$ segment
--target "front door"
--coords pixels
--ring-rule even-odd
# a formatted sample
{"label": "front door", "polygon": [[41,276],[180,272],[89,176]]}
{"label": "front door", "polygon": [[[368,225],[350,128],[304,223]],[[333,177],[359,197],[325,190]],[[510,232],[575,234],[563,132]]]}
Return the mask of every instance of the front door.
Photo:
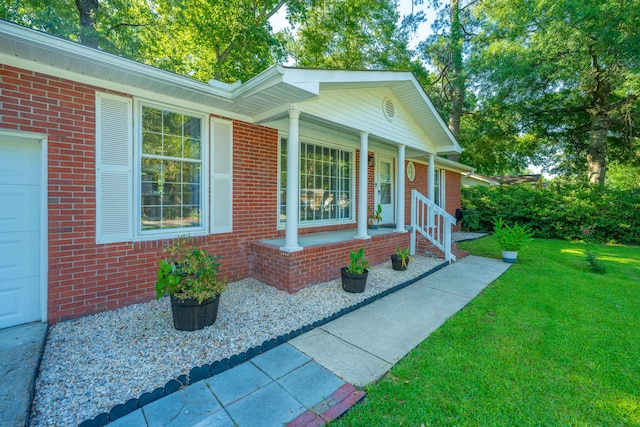
{"label": "front door", "polygon": [[375,179],[376,197],[376,209],[378,204],[382,207],[382,219],[381,224],[391,224],[395,223],[394,195],[394,190],[393,159],[390,157],[376,155],[376,175]]}
{"label": "front door", "polygon": [[41,320],[40,269],[40,206],[41,142],[0,136],[0,329],[29,322]]}

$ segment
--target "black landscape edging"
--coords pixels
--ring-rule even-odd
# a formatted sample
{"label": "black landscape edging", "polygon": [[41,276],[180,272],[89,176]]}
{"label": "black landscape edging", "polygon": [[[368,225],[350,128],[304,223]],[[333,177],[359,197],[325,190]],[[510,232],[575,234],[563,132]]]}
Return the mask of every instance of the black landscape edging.
{"label": "black landscape edging", "polygon": [[414,278],[383,291],[351,306],[344,308],[329,316],[290,332],[265,341],[261,345],[250,348],[245,351],[227,358],[197,367],[192,368],[188,375],[182,375],[175,379],[169,380],[165,386],[143,394],[137,399],[133,398],[122,404],[115,405],[108,413],[101,413],[92,419],[86,420],[79,424],[79,427],[100,427],[125,416],[146,405],[175,392],[184,387],[214,376],[234,367],[291,340],[300,335],[371,303],[385,296],[389,295],[415,283],[449,265],[446,261],[441,264]]}

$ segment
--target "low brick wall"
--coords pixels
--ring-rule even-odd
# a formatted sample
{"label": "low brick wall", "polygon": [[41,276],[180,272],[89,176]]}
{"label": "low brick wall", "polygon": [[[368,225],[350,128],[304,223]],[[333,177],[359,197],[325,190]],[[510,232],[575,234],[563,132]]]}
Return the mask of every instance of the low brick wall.
{"label": "low brick wall", "polygon": [[394,233],[396,232],[372,237],[366,240],[360,240],[354,239],[335,243],[321,244],[304,247],[302,251],[290,252],[281,251],[279,247],[261,242],[251,242],[251,249],[253,262],[251,276],[257,280],[285,291],[293,293],[311,285],[339,278],[341,267],[347,266],[350,260],[350,251],[364,247],[365,258],[369,261],[370,267],[389,261],[390,257],[395,251],[396,246],[403,247],[409,247],[410,233]]}

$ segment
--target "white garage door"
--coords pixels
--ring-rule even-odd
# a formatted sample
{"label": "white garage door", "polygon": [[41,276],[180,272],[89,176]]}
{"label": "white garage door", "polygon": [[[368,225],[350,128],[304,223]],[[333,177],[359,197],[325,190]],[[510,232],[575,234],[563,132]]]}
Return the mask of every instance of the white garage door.
{"label": "white garage door", "polygon": [[36,141],[0,136],[0,329],[33,321],[41,320],[40,289],[40,200],[41,144]]}

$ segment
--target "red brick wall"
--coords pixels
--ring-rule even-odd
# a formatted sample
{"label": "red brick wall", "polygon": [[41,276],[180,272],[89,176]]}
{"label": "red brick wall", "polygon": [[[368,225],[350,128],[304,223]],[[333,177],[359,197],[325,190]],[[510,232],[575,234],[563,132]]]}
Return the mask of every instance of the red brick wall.
{"label": "red brick wall", "polygon": [[[157,261],[163,256],[161,250],[168,240],[100,245],[95,244],[95,92],[103,89],[0,64],[0,85],[2,108],[0,128],[45,134],[48,139],[48,252],[48,316],[51,323],[153,299]],[[276,237],[278,139],[276,130],[241,122],[234,122],[234,232],[195,238],[197,243],[222,256],[222,273],[230,282],[250,275],[251,256],[249,242],[262,238]]]}
{"label": "red brick wall", "polygon": [[323,244],[306,247],[300,251],[290,253],[281,251],[278,247],[259,242],[252,243],[254,258],[252,276],[258,280],[289,292],[296,292],[310,285],[320,283],[340,277],[340,268],[348,265],[350,260],[350,251],[364,247],[365,259],[369,260],[369,265],[373,266],[388,261],[395,250],[396,246],[409,247],[410,233],[389,233],[383,235],[375,236],[367,240],[352,240],[329,244]]}
{"label": "red brick wall", "polygon": [[[425,164],[414,163],[416,171],[414,182],[410,182],[406,177],[406,172],[405,175],[405,225],[410,225],[411,219],[411,193],[414,188],[416,190],[424,196],[428,196],[428,168]],[[405,172],[406,170],[406,163],[405,165]]]}
{"label": "red brick wall", "polygon": [[447,212],[454,216],[455,216],[455,210],[461,207],[461,175],[462,174],[446,170],[445,173],[445,205]]}
{"label": "red brick wall", "polygon": [[[95,241],[95,91],[111,92],[100,88],[0,64],[0,129],[40,133],[48,137],[48,316],[51,323],[153,299],[157,263],[168,240],[160,240],[97,245]],[[322,270],[327,270],[327,261],[338,273],[339,267],[348,264],[349,251],[360,242],[320,250],[312,248],[283,257],[278,250],[264,259],[251,245],[258,240],[283,236],[285,232],[277,230],[277,189],[278,135],[276,130],[243,122],[234,121],[234,206],[233,233],[196,237],[196,243],[222,257],[221,273],[229,282],[252,275],[274,284],[283,270],[288,271],[285,289],[298,290],[300,283],[318,283]],[[408,246],[409,234],[392,234],[396,237],[377,238],[362,242],[372,265],[385,261],[396,245]],[[416,165],[417,173],[415,183],[406,183],[409,196],[411,185],[425,185],[421,191],[426,191],[426,165]],[[356,227],[349,225],[300,229],[300,234]],[[373,168],[369,168],[369,205],[372,205]],[[354,168],[357,184],[359,152],[356,152]],[[353,208],[357,215],[357,189]],[[285,258],[286,263],[274,262]],[[407,207],[407,224],[410,211]],[[453,180],[447,179],[448,187]],[[450,204],[455,209],[459,204]],[[252,268],[255,257],[256,267]]]}

